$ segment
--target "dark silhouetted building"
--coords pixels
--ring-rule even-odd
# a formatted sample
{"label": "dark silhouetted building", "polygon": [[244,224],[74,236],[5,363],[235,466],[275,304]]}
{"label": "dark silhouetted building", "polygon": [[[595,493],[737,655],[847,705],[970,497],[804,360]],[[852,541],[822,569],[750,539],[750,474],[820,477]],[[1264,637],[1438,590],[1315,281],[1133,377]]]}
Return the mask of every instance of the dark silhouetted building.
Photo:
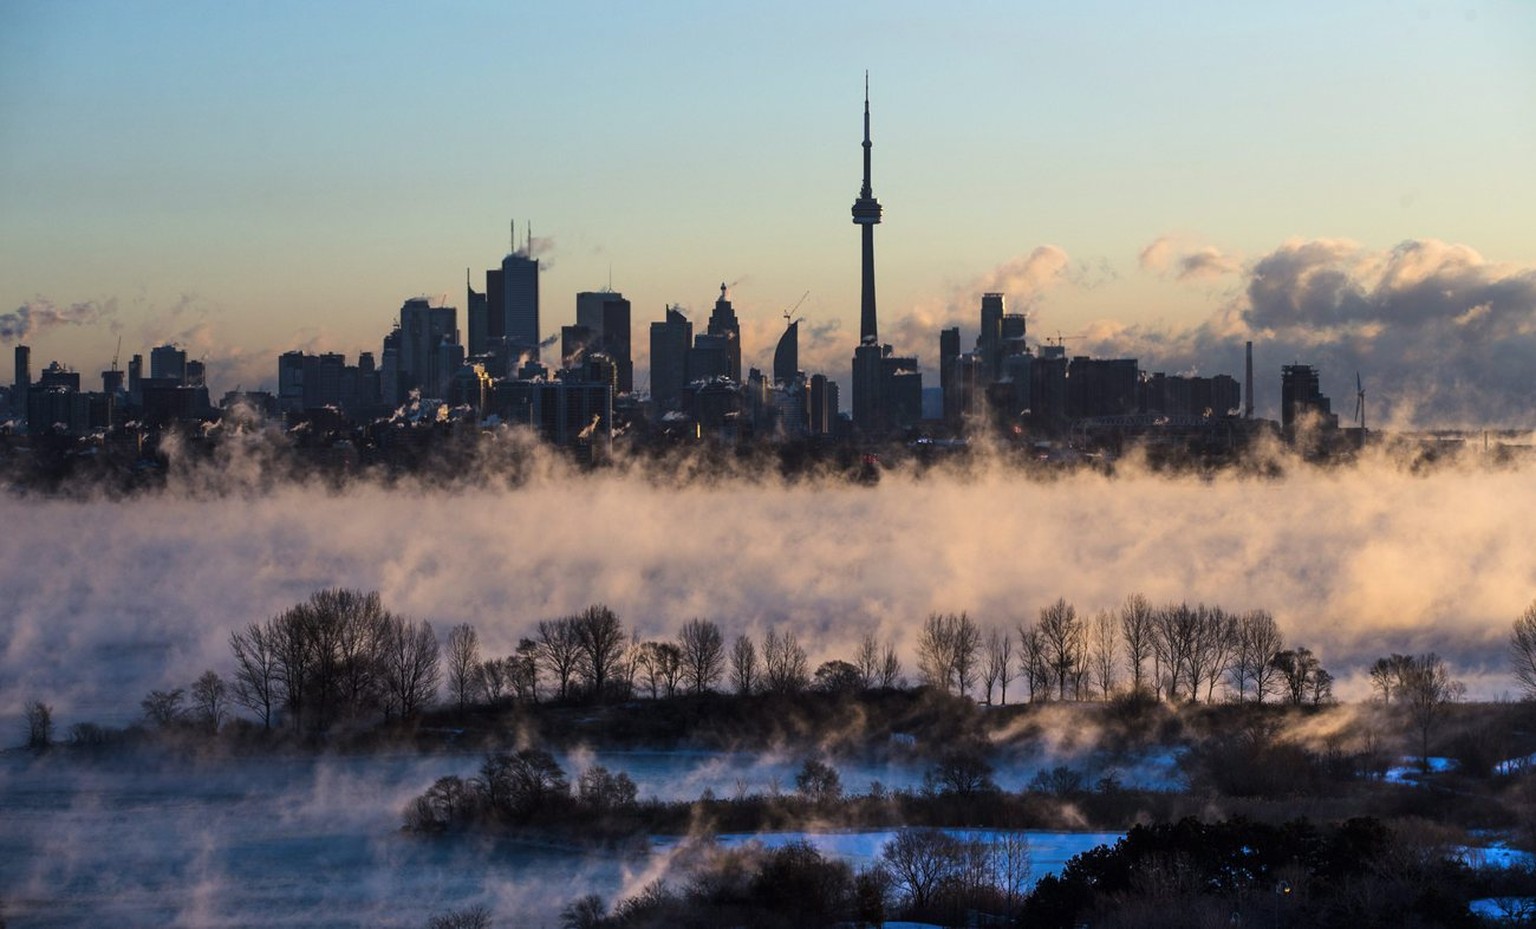
{"label": "dark silhouetted building", "polygon": [[798,331],[799,319],[788,323],[776,346],[773,361],[773,380],[775,384],[785,385],[795,381],[799,370],[798,341]]}
{"label": "dark silhouetted building", "polygon": [[455,307],[432,307],[426,298],[413,298],[403,303],[399,325],[393,345],[386,339],[384,353],[387,367],[392,348],[394,352],[394,387],[389,391],[391,404],[398,404],[407,398],[411,390],[420,390],[422,397],[441,399],[445,397],[449,377],[464,363],[463,350],[458,340]]}
{"label": "dark silhouetted building", "polygon": [[693,340],[693,325],[675,306],[666,308],[665,320],[652,322],[650,329],[651,396],[656,415],[680,409],[683,389],[688,381],[688,356]]}
{"label": "dark silhouetted building", "polygon": [[727,285],[723,282],[720,286],[720,295],[714,305],[706,330],[707,334],[722,339],[727,366],[726,375],[738,383],[742,382],[740,327],[732,305],[728,297]]}
{"label": "dark silhouetted building", "polygon": [[1288,431],[1293,429],[1299,420],[1311,416],[1318,417],[1322,426],[1328,429],[1337,428],[1337,416],[1331,412],[1331,400],[1321,393],[1319,372],[1314,366],[1295,364],[1282,367],[1281,401],[1282,427]]}
{"label": "dark silhouetted building", "polygon": [[187,353],[174,345],[167,344],[150,350],[151,377],[157,380],[173,380],[179,385],[187,384]]}
{"label": "dark silhouetted building", "polygon": [[[588,331],[586,350],[603,352],[612,359],[617,371],[617,391],[621,394],[629,394],[634,390],[633,379],[631,304],[621,293],[606,290],[577,293],[577,325]],[[569,357],[569,353],[562,351],[562,355]]]}

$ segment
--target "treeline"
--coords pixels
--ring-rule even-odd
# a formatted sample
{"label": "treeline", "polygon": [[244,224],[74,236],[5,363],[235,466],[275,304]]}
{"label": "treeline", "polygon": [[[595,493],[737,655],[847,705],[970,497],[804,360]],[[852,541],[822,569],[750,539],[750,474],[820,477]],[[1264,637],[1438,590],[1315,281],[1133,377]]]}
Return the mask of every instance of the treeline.
{"label": "treeline", "polygon": [[[209,670],[187,687],[153,691],[142,702],[145,720],[158,727],[220,728],[236,706],[250,711],[266,730],[283,723],[297,733],[322,733],[339,724],[371,725],[415,718],[438,704],[444,687],[454,710],[546,702],[602,704],[712,693],[792,695],[810,691],[841,695],[905,688],[909,684],[894,641],[865,633],[846,658],[832,658],[813,667],[793,628],[772,627],[759,639],[744,633],[729,640],[717,622],[691,618],[673,638],[643,639],[604,604],[539,622],[508,656],[484,656],[473,624],[454,625],[441,642],[429,621],[404,618],[384,608],[379,594],[337,588],[319,591],[300,604],[230,634],[232,676]],[[1238,613],[1214,605],[1178,603],[1155,606],[1136,593],[1115,609],[1084,614],[1063,598],[1041,608],[1035,620],[985,628],[967,613],[931,613],[916,638],[917,683],[989,705],[1008,704],[1010,685],[1020,688],[1025,702],[1108,700],[1124,695],[1156,701],[1321,704],[1333,701],[1333,676],[1306,646],[1288,646],[1271,614],[1261,609]],[[1392,654],[1370,666],[1370,679],[1381,702],[1402,704],[1418,718],[1422,753],[1439,708],[1465,694],[1438,656]],[[1536,612],[1536,603],[1516,621],[1510,648],[1516,675],[1529,698],[1536,692]],[[50,745],[54,736],[51,706],[37,699],[27,703],[26,740],[31,748]],[[70,733],[75,741],[100,740],[101,728],[79,723]]]}
{"label": "treeline", "polygon": [[1009,683],[1020,680],[1030,702],[1053,700],[1106,700],[1123,691],[1169,701],[1210,702],[1220,695],[1242,702],[1277,697],[1293,704],[1331,702],[1333,677],[1307,647],[1287,648],[1273,616],[1264,610],[1236,613],[1204,604],[1172,603],[1156,608],[1141,594],[1133,594],[1116,610],[1101,610],[1087,617],[1063,598],[1041,609],[1035,622],[984,629],[966,614],[932,614],[924,623],[918,641],[919,666],[924,682],[963,695],[975,695],[991,705],[995,693],[1006,704]]}

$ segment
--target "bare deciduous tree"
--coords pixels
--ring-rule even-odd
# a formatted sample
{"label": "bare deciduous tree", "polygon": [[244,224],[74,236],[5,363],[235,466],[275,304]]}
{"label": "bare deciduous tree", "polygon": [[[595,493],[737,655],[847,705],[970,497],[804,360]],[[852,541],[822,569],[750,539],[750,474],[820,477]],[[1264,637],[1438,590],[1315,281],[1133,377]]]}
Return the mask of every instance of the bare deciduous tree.
{"label": "bare deciduous tree", "polygon": [[1245,702],[1249,697],[1250,690],[1255,702],[1261,703],[1274,687],[1276,674],[1272,659],[1283,648],[1283,639],[1273,616],[1265,610],[1255,610],[1242,614],[1237,620],[1234,650],[1228,673],[1237,693],[1238,702]]}
{"label": "bare deciduous tree", "polygon": [[46,749],[52,745],[54,729],[52,707],[36,699],[26,702],[24,709],[24,715],[27,737],[26,746],[31,749]]}
{"label": "bare deciduous tree", "polygon": [[480,665],[478,636],[474,626],[468,623],[460,623],[449,630],[446,640],[446,659],[449,694],[453,697],[457,709],[462,712],[474,699],[479,688],[476,673]]}
{"label": "bare deciduous tree", "polygon": [[959,614],[931,614],[924,623],[918,642],[919,668],[925,680],[929,685],[965,696],[976,681],[977,657],[982,641],[980,627],[963,612]]}
{"label": "bare deciduous tree", "polygon": [[749,696],[757,690],[759,673],[756,647],[749,636],[742,634],[737,637],[733,646],[731,656],[731,674],[733,687],[738,695]]}
{"label": "bare deciduous tree", "polygon": [[1465,686],[1459,681],[1453,680],[1443,659],[1434,653],[1426,653],[1413,659],[1402,677],[1400,696],[1402,704],[1407,707],[1411,722],[1419,738],[1421,766],[1428,768],[1429,743],[1433,730],[1449,705],[1460,700],[1465,692]]}
{"label": "bare deciduous tree", "polygon": [[197,679],[190,687],[193,712],[199,721],[213,732],[217,732],[227,712],[228,686],[221,676],[213,670],[208,670]]}
{"label": "bare deciduous tree", "polygon": [[426,708],[436,698],[441,675],[439,642],[429,622],[417,623],[389,614],[384,624],[382,659],[386,717],[409,718]]}
{"label": "bare deciduous tree", "polygon": [[1526,700],[1536,700],[1536,601],[1533,601],[1514,622],[1510,640],[1510,655],[1514,675]]}
{"label": "bare deciduous tree", "polygon": [[698,618],[685,623],[679,633],[679,643],[684,665],[684,679],[693,693],[700,694],[713,688],[725,671],[725,652],[723,636],[718,626],[709,620]]}
{"label": "bare deciduous tree", "polygon": [[1037,629],[1041,635],[1046,663],[1058,688],[1058,699],[1065,700],[1068,688],[1073,682],[1079,667],[1082,663],[1083,641],[1083,631],[1075,608],[1061,597],[1055,603],[1041,609]]}
{"label": "bare deciduous tree", "polygon": [[282,705],[281,679],[279,675],[277,659],[271,638],[271,626],[252,622],[246,629],[231,634],[231,647],[235,657],[236,669],[232,691],[234,702],[261,716],[264,728],[270,728],[274,711]]}
{"label": "bare deciduous tree", "polygon": [[988,705],[992,705],[992,692],[994,685],[1000,687],[1000,703],[1006,706],[1006,693],[1008,684],[1014,675],[1012,659],[1012,636],[1006,629],[1001,630],[993,628],[987,636],[983,664],[983,679],[985,687],[985,698]]}
{"label": "bare deciduous tree", "polygon": [[574,618],[562,617],[551,620],[540,620],[536,627],[539,663],[554,675],[559,687],[558,696],[561,701],[568,700],[570,695],[570,682],[577,672],[582,659],[582,650]]}
{"label": "bare deciduous tree", "polygon": [[1087,624],[1086,635],[1087,641],[1086,650],[1093,687],[1098,690],[1100,700],[1107,701],[1118,684],[1118,662],[1116,650],[1118,625],[1114,614],[1108,610],[1099,610]]}
{"label": "bare deciduous tree", "polygon": [[1120,629],[1126,657],[1126,664],[1131,676],[1131,686],[1134,693],[1140,694],[1146,690],[1145,664],[1153,656],[1154,624],[1154,610],[1145,596],[1138,593],[1130,595],[1120,609]]}
{"label": "bare deciduous tree", "polygon": [[580,659],[580,667],[593,698],[599,701],[606,699],[609,683],[616,673],[626,645],[627,637],[616,614],[605,605],[598,604],[589,607],[572,618]]}
{"label": "bare deciduous tree", "polygon": [[764,681],[769,690],[778,693],[796,693],[804,690],[809,682],[809,672],[806,652],[799,644],[792,630],[777,631],[770,630],[764,641]]}

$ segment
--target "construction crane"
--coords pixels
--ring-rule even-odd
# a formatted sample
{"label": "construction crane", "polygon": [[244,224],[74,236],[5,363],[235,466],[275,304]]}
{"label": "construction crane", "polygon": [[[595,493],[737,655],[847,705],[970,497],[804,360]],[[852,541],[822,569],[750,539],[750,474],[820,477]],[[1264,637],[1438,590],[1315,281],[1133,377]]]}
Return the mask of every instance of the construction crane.
{"label": "construction crane", "polygon": [[1365,393],[1359,372],[1357,371],[1356,375],[1357,383],[1357,401],[1355,417],[1358,423],[1359,428],[1363,433],[1366,427],[1365,420]]}
{"label": "construction crane", "polygon": [[122,338],[120,334],[119,336],[110,369],[113,372],[118,371],[119,360],[121,347]]}
{"label": "construction crane", "polygon": [[1069,336],[1063,335],[1059,329],[1054,340],[1048,337],[1045,340],[1046,344],[1053,344],[1059,347],[1064,345],[1064,341],[1071,340],[1084,339],[1087,335],[1080,334]]}
{"label": "construction crane", "polygon": [[809,289],[802,294],[802,295],[792,306],[783,313],[784,318],[787,326],[793,322],[792,317],[794,313],[802,305],[809,295]]}

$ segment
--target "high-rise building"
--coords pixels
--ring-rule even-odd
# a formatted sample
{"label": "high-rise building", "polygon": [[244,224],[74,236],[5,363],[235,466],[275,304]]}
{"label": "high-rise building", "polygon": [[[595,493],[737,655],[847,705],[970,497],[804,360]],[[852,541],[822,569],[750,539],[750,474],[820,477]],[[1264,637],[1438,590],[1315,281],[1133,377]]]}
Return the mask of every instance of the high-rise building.
{"label": "high-rise building", "polygon": [[687,382],[687,357],[693,341],[693,325],[675,306],[666,308],[665,321],[652,321],[650,329],[650,378],[652,402],[657,416],[680,407],[683,389]]}
{"label": "high-rise building", "polygon": [[179,385],[186,385],[187,353],[171,343],[151,349],[150,355],[151,377],[157,380],[170,380]]}
{"label": "high-rise building", "polygon": [[794,381],[799,370],[798,347],[798,331],[799,319],[789,322],[776,347],[773,362],[773,380],[775,384],[786,385]]}
{"label": "high-rise building", "polygon": [[501,266],[500,282],[502,293],[502,330],[507,343],[509,356],[515,359],[525,355],[534,360],[539,359],[540,337],[539,283],[539,261],[529,255],[526,249],[506,255]]}
{"label": "high-rise building", "polygon": [[998,379],[1001,365],[1001,350],[1003,338],[1002,322],[1005,311],[1004,306],[1004,295],[1000,293],[985,293],[982,297],[980,313],[980,328],[977,341],[977,350],[983,361],[985,377],[990,381]]}
{"label": "high-rise building", "polygon": [[26,392],[31,387],[32,381],[30,367],[30,347],[19,343],[14,349],[14,387],[19,399],[19,403],[24,409]]}
{"label": "high-rise building", "polygon": [[466,269],[466,296],[467,352],[471,358],[485,355],[491,347],[490,326],[491,313],[486,293],[474,291],[469,279],[470,270]]}
{"label": "high-rise building", "polygon": [[940,387],[942,391],[944,418],[951,428],[958,426],[961,418],[961,407],[959,386],[955,380],[957,363],[960,355],[960,338],[958,326],[940,330]]}
{"label": "high-rise building", "polygon": [[[424,398],[445,398],[449,378],[462,363],[462,349],[458,343],[455,307],[432,307],[426,298],[412,298],[402,305],[396,348],[395,382],[389,403],[399,403],[405,400],[412,389],[419,389]],[[383,350],[387,365],[391,347],[387,339]]]}
{"label": "high-rise building", "polygon": [[620,293],[609,290],[577,293],[577,325],[586,328],[589,334],[588,350],[604,352],[614,361],[618,379],[617,392],[624,395],[633,391],[633,370],[630,302]]}
{"label": "high-rise building", "polygon": [[738,383],[742,383],[740,327],[732,305],[728,297],[727,285],[723,282],[720,287],[720,296],[714,305],[706,330],[709,335],[723,338],[727,370],[726,375]]}

